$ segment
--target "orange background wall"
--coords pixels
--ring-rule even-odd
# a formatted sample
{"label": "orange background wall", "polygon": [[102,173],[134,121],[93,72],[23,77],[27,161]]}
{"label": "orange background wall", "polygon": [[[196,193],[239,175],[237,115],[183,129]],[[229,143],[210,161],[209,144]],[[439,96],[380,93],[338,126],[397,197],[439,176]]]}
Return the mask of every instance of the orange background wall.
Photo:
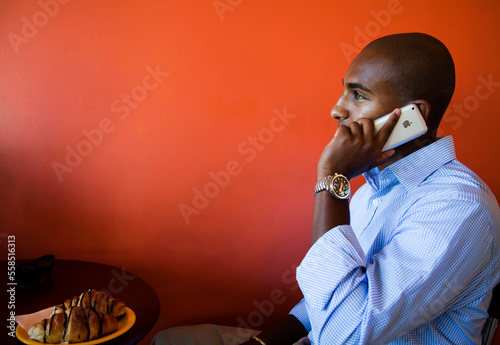
{"label": "orange background wall", "polygon": [[459,159],[476,171],[499,197],[500,67],[499,63],[500,1],[384,0],[380,1],[156,0],[99,1],[95,0],[1,1],[0,7],[0,199],[1,253],[6,256],[6,234],[16,234],[17,259],[35,258],[51,252],[61,259],[80,259],[123,267],[147,280],[157,291],[162,304],[161,316],[152,334],[168,326],[190,323],[215,322],[236,325],[258,309],[257,304],[270,298],[273,289],[283,294],[272,313],[254,322],[263,327],[287,313],[300,297],[293,272],[308,248],[317,158],[337,127],[328,114],[341,92],[341,79],[357,49],[375,37],[398,32],[417,31],[433,34],[447,44],[456,61],[457,89],[440,134],[455,136]]}

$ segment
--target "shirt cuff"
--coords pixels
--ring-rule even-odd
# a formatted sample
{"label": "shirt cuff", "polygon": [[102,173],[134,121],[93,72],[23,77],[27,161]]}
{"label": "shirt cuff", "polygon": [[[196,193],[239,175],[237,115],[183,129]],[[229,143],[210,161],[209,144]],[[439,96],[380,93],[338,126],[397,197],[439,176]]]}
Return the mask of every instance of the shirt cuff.
{"label": "shirt cuff", "polygon": [[302,324],[306,329],[309,333],[310,332],[312,328],[309,319],[304,299],[302,299],[290,312],[289,314],[295,316]]}
{"label": "shirt cuff", "polygon": [[326,233],[320,238],[316,242],[309,250],[297,269],[297,281],[307,303],[308,308],[324,309],[330,302],[336,289],[342,284],[346,284],[346,282],[362,273],[363,268],[366,264],[364,253],[352,229],[349,225],[343,225],[334,228]]}

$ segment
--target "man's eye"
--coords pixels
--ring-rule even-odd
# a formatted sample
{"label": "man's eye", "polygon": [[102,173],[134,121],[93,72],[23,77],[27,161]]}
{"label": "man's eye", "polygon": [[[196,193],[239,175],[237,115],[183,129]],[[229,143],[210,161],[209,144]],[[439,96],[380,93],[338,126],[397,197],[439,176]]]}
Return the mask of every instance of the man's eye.
{"label": "man's eye", "polygon": [[353,91],[353,95],[355,99],[360,100],[358,99],[363,99],[365,98],[363,94],[358,91]]}

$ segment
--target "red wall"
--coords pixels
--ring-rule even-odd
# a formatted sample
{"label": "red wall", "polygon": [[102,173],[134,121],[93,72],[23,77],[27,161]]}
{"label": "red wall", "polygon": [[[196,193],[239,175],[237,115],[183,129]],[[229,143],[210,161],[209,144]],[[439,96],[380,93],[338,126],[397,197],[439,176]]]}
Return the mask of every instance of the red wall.
{"label": "red wall", "polygon": [[[397,32],[420,31],[434,35],[446,43],[456,60],[457,88],[450,109],[444,120],[442,134],[454,135],[459,158],[478,173],[500,197],[498,138],[500,97],[499,34],[500,3],[496,0],[480,2],[427,0],[329,1],[164,0],[105,2],[94,0],[0,2],[0,235],[15,234],[19,260],[53,253],[58,258],[87,260],[123,267],[147,280],[158,293],[163,307],[155,331],[177,324],[215,322],[237,325],[243,319],[263,327],[284,314],[301,297],[293,279],[294,269],[308,249],[317,158],[337,126],[328,114],[341,92],[341,79],[357,49],[373,38]],[[279,294],[269,315],[257,316],[261,302],[271,300],[272,291]],[[5,240],[0,252],[7,253]]]}

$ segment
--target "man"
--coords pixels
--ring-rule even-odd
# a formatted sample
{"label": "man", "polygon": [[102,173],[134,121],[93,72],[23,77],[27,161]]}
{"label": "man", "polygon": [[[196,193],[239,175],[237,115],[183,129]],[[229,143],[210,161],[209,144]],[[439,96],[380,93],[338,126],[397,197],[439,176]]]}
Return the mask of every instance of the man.
{"label": "man", "polygon": [[[332,117],[340,122],[333,138],[325,148],[319,160],[311,248],[297,270],[297,277],[304,299],[278,324],[242,343],[246,345],[303,344],[480,344],[481,329],[486,317],[493,287],[500,281],[500,210],[492,192],[474,173],[456,160],[452,137],[436,139],[437,128],[451,99],[455,84],[454,63],[446,47],[432,36],[416,33],[386,36],[371,42],[353,61],[343,78],[344,91],[332,111]],[[401,113],[400,108],[409,103],[417,104],[429,129],[425,135],[392,150],[381,152]],[[348,201],[348,179],[364,174],[367,183]],[[373,120],[391,112],[388,122],[375,135]],[[157,337],[156,342],[184,331],[177,329]],[[231,329],[218,331],[227,338]],[[177,344],[172,339],[166,344]]]}

